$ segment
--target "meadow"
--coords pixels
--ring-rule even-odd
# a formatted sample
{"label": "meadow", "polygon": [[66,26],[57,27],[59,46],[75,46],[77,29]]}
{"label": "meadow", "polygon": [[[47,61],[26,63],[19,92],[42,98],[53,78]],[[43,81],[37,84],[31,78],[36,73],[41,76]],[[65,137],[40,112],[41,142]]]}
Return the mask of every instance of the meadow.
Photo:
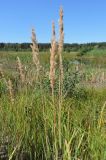
{"label": "meadow", "polygon": [[[57,51],[57,45],[54,32],[50,52],[39,52],[36,42],[34,30],[32,30],[32,52],[28,52],[0,51],[0,123],[0,159],[17,160],[89,160],[106,160],[106,54],[104,54],[106,50],[95,49],[82,56],[77,52],[63,52],[63,23],[60,23],[60,34],[59,48]],[[61,16],[62,13],[60,9],[60,22],[62,21],[63,16]],[[54,30],[54,24],[53,26],[53,32]]]}
{"label": "meadow", "polygon": [[[42,65],[46,68],[46,73],[43,71],[40,84],[38,82],[34,82],[31,84],[21,84],[19,75],[19,71],[17,69],[17,56],[19,57],[24,67],[24,72],[29,75],[29,82],[35,78],[36,80],[36,71],[35,67],[32,63],[32,57],[31,52],[0,52],[0,63],[2,66],[3,73],[6,79],[11,79],[13,87],[14,96],[14,103],[12,103],[8,87],[6,86],[3,75],[1,75],[0,84],[0,113],[1,111],[0,120],[0,133],[2,148],[4,143],[6,143],[8,149],[8,153],[9,159],[22,159],[22,157],[26,157],[29,159],[63,159],[76,160],[80,159],[85,160],[105,160],[106,156],[106,88],[106,78],[102,83],[98,77],[101,77],[102,72],[106,73],[106,57],[99,58],[97,55],[93,57],[89,56],[81,57],[77,56],[77,53],[63,53],[63,61],[65,73],[64,73],[66,78],[64,84],[65,87],[61,113],[61,135],[59,135],[59,126],[58,121],[59,116],[58,105],[58,85],[56,86],[55,101],[53,104],[52,100],[52,96],[50,92],[50,83],[48,78],[50,53],[40,53],[40,58]],[[54,135],[54,113],[56,114],[55,127],[56,133]],[[61,137],[61,150],[59,144],[59,137]],[[98,81],[92,81],[97,78],[98,78]],[[76,66],[80,67],[76,70]]]}

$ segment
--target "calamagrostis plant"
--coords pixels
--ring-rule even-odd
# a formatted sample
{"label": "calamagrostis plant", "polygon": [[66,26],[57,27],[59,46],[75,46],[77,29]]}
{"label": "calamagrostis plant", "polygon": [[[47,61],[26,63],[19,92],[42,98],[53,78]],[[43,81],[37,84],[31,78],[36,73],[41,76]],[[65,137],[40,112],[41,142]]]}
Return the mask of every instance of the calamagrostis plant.
{"label": "calamagrostis plant", "polygon": [[25,81],[25,77],[23,69],[23,66],[19,57],[17,57],[17,67],[18,69],[21,82],[24,83]]}
{"label": "calamagrostis plant", "polygon": [[9,92],[10,100],[13,105],[14,101],[14,97],[13,88],[12,81],[9,79],[6,84],[7,84],[8,92]]}
{"label": "calamagrostis plant", "polygon": [[52,26],[52,36],[51,45],[50,54],[51,52],[50,61],[50,74],[49,75],[50,79],[50,83],[52,91],[52,97],[54,95],[54,91],[55,77],[55,71],[56,63],[55,59],[57,51],[57,46],[55,34],[55,26],[53,21]]}
{"label": "calamagrostis plant", "polygon": [[37,73],[37,77],[39,74],[40,69],[41,65],[40,67],[39,55],[39,51],[37,42],[36,37],[36,35],[34,29],[32,29],[32,38],[31,36],[32,41],[32,45],[30,45],[30,46],[32,50],[33,59],[33,63],[36,65]]}
{"label": "calamagrostis plant", "polygon": [[[60,82],[62,86],[63,80],[63,68],[62,59],[62,55],[64,40],[64,32],[63,19],[63,10],[61,6],[60,10],[60,14],[59,25],[59,36],[58,49],[59,59],[59,63],[60,77]],[[61,90],[60,92],[62,92]]]}
{"label": "calamagrostis plant", "polygon": [[61,136],[61,118],[62,104],[62,96],[63,82],[63,68],[62,59],[62,55],[64,40],[64,34],[63,19],[63,10],[61,6],[60,10],[60,14],[59,25],[59,38],[58,47],[59,61],[59,108],[58,117],[58,121],[59,135],[59,144],[60,150],[62,146],[61,141],[62,137]]}
{"label": "calamagrostis plant", "polygon": [[52,26],[52,34],[51,47],[50,51],[51,55],[50,56],[50,71],[49,76],[50,80],[50,84],[52,91],[52,97],[54,108],[54,116],[53,121],[54,125],[53,130],[54,136],[55,146],[54,146],[56,150],[56,137],[55,139],[56,135],[56,110],[54,100],[54,90],[55,80],[55,76],[56,62],[57,47],[56,39],[55,30],[55,25],[53,21]]}

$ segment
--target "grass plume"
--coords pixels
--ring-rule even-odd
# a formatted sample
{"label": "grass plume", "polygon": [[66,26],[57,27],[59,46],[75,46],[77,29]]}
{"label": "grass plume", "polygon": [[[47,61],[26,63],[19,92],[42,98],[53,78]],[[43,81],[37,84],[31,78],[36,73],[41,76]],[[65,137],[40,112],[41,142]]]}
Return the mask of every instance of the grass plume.
{"label": "grass plume", "polygon": [[39,74],[40,69],[41,65],[40,67],[39,54],[39,50],[36,38],[35,30],[33,28],[32,31],[32,38],[31,36],[32,41],[32,45],[30,45],[31,49],[32,49],[33,63],[35,64],[37,71],[37,77]]}
{"label": "grass plume", "polygon": [[52,91],[52,97],[54,95],[54,91],[55,79],[55,75],[56,63],[56,59],[55,59],[57,52],[57,46],[55,34],[55,26],[53,21],[52,26],[52,38],[51,45],[50,54],[51,52],[50,61],[50,74],[49,75],[50,79],[50,83]]}

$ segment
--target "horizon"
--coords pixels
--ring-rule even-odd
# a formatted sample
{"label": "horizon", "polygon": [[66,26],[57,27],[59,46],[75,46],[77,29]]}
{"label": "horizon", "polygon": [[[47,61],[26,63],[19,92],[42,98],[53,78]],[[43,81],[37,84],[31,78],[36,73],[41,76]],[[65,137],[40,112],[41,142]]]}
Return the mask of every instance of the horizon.
{"label": "horizon", "polygon": [[106,33],[105,28],[106,30],[106,23],[104,20],[106,16],[105,8],[106,4],[106,0],[96,0],[90,1],[92,0],[86,0],[86,3],[84,0],[80,0],[80,2],[77,2],[77,0],[67,0],[67,4],[65,0],[59,0],[57,1],[55,0],[52,2],[48,0],[44,3],[43,4],[41,0],[39,0],[39,2],[35,0],[31,0],[26,2],[25,0],[21,1],[21,0],[16,1],[10,0],[9,3],[5,0],[1,2],[1,12],[0,17],[2,24],[1,22],[0,35],[0,42],[7,43],[30,43],[31,41],[31,31],[32,27],[34,27],[36,32],[38,43],[50,43],[51,37],[51,25],[53,20],[54,20],[56,27],[56,32],[58,36],[58,28],[59,10],[60,6],[62,6],[64,11],[64,25],[65,39],[65,43],[71,43],[69,44],[76,43],[80,44],[89,43],[97,43],[106,42],[106,37],[104,33]]}
{"label": "horizon", "polygon": [[[75,42],[69,43],[71,42],[66,43],[68,42],[64,42],[64,44],[70,44],[68,45],[75,44],[81,45],[86,44],[94,44],[92,43],[97,44],[102,43],[106,43],[106,41],[102,41],[100,42],[89,42],[79,43],[77,42],[73,43]],[[26,44],[24,43],[28,44],[31,44],[33,42],[0,42],[1,45],[1,43],[8,44]],[[38,44],[51,44],[51,42],[38,42]]]}
{"label": "horizon", "polygon": [[[99,42],[87,42],[81,43],[75,42],[69,43],[71,42],[64,42],[64,44],[70,44],[68,45],[75,44],[81,45],[86,44],[95,44],[106,43],[106,41],[103,41]],[[0,42],[1,45],[1,43],[6,44],[31,44],[33,42]],[[38,42],[38,44],[51,44],[51,42]]]}

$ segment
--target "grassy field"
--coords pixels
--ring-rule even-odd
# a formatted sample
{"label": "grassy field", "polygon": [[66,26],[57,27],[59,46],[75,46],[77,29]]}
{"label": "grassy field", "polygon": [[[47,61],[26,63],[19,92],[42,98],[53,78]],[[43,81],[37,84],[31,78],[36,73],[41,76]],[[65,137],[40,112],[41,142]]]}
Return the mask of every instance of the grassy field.
{"label": "grassy field", "polygon": [[[55,87],[54,100],[51,94],[50,84],[49,77],[49,69],[50,53],[40,53],[40,60],[42,68],[38,77],[37,76],[36,68],[32,62],[32,53],[28,52],[0,52],[0,67],[1,69],[0,80],[0,145],[0,154],[9,157],[9,160],[13,159],[17,159],[56,160],[105,160],[106,158],[106,55],[100,57],[98,52],[96,55],[93,51],[91,53],[81,57],[76,55],[78,53],[63,53],[64,78],[63,87],[63,93],[61,105],[61,109],[60,107],[58,91],[58,78],[56,80],[56,85]],[[22,83],[17,65],[17,56],[19,57],[23,66],[23,72],[25,79],[24,83]],[[2,152],[1,148],[5,148]],[[57,77],[59,73],[56,73]]]}

